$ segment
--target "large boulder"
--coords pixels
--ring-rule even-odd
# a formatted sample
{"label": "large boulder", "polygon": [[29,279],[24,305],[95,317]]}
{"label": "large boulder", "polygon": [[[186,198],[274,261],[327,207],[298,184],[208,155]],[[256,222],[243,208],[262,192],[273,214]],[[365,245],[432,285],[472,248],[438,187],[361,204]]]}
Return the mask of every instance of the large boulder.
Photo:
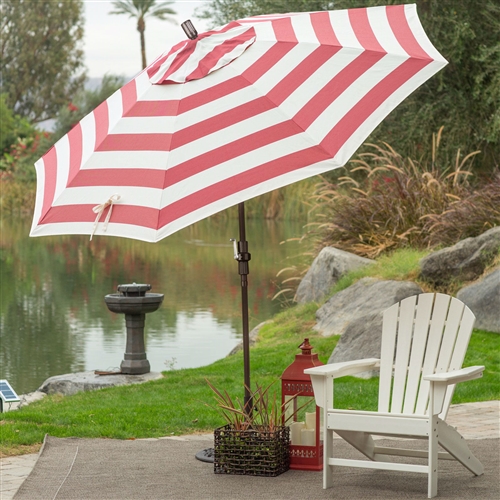
{"label": "large boulder", "polygon": [[421,273],[421,278],[437,286],[447,285],[454,280],[467,281],[471,281],[477,279],[484,271],[487,265],[491,263],[500,250],[500,226],[497,226],[477,237],[465,239],[452,246],[433,253],[424,258],[420,261]]}
{"label": "large boulder", "polygon": [[457,297],[469,307],[476,316],[475,328],[493,332],[500,333],[500,267],[477,282],[463,288],[458,292]]}
{"label": "large boulder", "polygon": [[[324,336],[339,335],[344,335],[347,328],[353,322],[376,315],[380,315],[384,310],[407,297],[422,293],[422,289],[416,284],[412,282],[394,281],[385,281],[372,278],[363,278],[348,288],[333,295],[316,313],[317,322],[314,328]],[[366,330],[372,330],[372,325],[367,325]]]}
{"label": "large boulder", "polygon": [[307,273],[301,281],[296,292],[295,301],[299,303],[305,303],[321,300],[339,280],[339,279],[350,271],[374,263],[374,261],[331,247],[324,247],[314,260]]}
{"label": "large boulder", "polygon": [[[353,320],[346,328],[330,357],[327,363],[334,363],[367,358],[380,358],[381,352],[382,313],[372,313]],[[360,372],[353,376],[360,378],[370,378],[379,374],[378,370]]]}
{"label": "large boulder", "polygon": [[[386,309],[407,297],[422,293],[422,289],[413,282],[391,281],[384,281],[371,278],[364,278],[348,288],[336,294],[322,307],[317,312],[317,325],[314,327],[326,336],[333,335],[342,335],[328,361],[332,363],[380,356],[383,313]],[[379,373],[367,371],[356,375],[362,378],[367,378]]]}

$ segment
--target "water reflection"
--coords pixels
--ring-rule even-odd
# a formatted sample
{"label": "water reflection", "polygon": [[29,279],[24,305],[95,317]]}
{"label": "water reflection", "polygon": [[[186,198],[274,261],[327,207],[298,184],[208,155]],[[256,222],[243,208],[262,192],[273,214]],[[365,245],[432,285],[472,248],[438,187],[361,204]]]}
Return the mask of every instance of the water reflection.
{"label": "water reflection", "polygon": [[[237,220],[220,217],[202,221],[155,244],[117,238],[96,237],[91,243],[86,236],[68,236],[29,238],[29,221],[5,219],[1,220],[0,269],[0,377],[9,379],[17,391],[22,393],[34,390],[49,376],[76,371],[119,367],[125,346],[125,330],[124,317],[109,312],[104,303],[104,295],[114,292],[119,283],[151,283],[153,292],[166,294],[159,311],[146,316],[146,350],[153,371],[160,371],[173,366],[177,368],[203,366],[223,357],[238,343],[241,337],[240,295],[239,278],[229,239],[238,235]],[[274,283],[277,270],[289,264],[286,253],[292,251],[289,245],[279,245],[282,240],[300,234],[301,223],[250,220],[246,227],[252,255],[249,280],[250,327],[268,318],[279,310],[280,305],[269,298],[276,292]]]}

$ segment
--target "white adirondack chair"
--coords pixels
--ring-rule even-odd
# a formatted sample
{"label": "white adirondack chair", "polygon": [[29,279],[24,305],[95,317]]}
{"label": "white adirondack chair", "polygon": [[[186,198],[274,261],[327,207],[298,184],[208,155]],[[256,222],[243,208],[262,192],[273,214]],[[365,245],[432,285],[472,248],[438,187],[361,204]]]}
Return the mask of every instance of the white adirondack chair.
{"label": "white adirondack chair", "polygon": [[[428,498],[437,496],[438,459],[456,459],[477,476],[483,473],[483,466],[471,452],[463,438],[455,429],[444,422],[449,408],[456,383],[482,377],[484,366],[461,368],[475,321],[473,313],[461,301],[443,294],[426,293],[407,298],[384,311],[381,353],[380,360],[375,358],[331,364],[305,370],[311,377],[316,403],[323,410],[324,459],[323,488],[332,487],[332,466],[345,466],[428,473]],[[378,412],[334,409],[333,391],[335,378],[373,369],[380,368]],[[377,446],[371,435],[426,439],[428,443],[428,450],[411,450]],[[350,460],[332,457],[335,450],[333,431],[371,460]],[[392,463],[390,455],[427,458],[427,465]],[[439,445],[447,452],[438,452]]]}

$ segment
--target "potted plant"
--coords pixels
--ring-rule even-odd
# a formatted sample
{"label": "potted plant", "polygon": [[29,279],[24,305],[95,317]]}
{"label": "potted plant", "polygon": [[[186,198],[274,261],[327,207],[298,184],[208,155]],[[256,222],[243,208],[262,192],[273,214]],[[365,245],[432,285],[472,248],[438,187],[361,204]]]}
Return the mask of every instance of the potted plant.
{"label": "potted plant", "polygon": [[290,434],[289,428],[283,418],[284,410],[276,395],[270,395],[270,389],[271,385],[266,388],[257,385],[255,391],[250,391],[251,408],[246,408],[239,399],[233,400],[226,391],[219,391],[207,380],[208,385],[214,393],[217,409],[226,421],[226,425],[218,428],[214,431],[214,473],[219,474],[231,474],[265,476],[277,476],[289,469],[289,456]]}

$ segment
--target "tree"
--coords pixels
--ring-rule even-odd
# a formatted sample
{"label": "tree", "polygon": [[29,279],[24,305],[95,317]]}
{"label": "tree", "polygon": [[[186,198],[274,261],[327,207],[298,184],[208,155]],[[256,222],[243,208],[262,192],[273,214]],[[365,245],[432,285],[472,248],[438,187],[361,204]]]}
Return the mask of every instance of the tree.
{"label": "tree", "polygon": [[2,72],[0,80],[1,92],[6,94],[6,104],[14,113],[37,123],[54,117],[61,106],[70,100],[70,96],[82,86],[85,79],[82,47],[84,18],[82,0],[47,1],[11,0],[2,0],[0,4],[1,24],[1,38],[0,47],[2,63]]}
{"label": "tree", "polygon": [[196,17],[200,19],[208,19],[212,20],[214,26],[222,25],[234,20],[236,20],[251,16],[274,13],[301,12],[327,10],[332,10],[335,2],[326,0],[223,0],[210,0],[204,8],[197,11]]}
{"label": "tree", "polygon": [[172,1],[163,2],[159,3],[155,0],[116,0],[112,2],[115,9],[109,14],[128,14],[130,18],[137,18],[137,29],[140,35],[142,70],[146,67],[145,31],[146,27],[145,21],[146,17],[155,17],[159,19],[174,22],[174,20],[166,16],[177,14],[175,11],[167,6],[173,3]]}

